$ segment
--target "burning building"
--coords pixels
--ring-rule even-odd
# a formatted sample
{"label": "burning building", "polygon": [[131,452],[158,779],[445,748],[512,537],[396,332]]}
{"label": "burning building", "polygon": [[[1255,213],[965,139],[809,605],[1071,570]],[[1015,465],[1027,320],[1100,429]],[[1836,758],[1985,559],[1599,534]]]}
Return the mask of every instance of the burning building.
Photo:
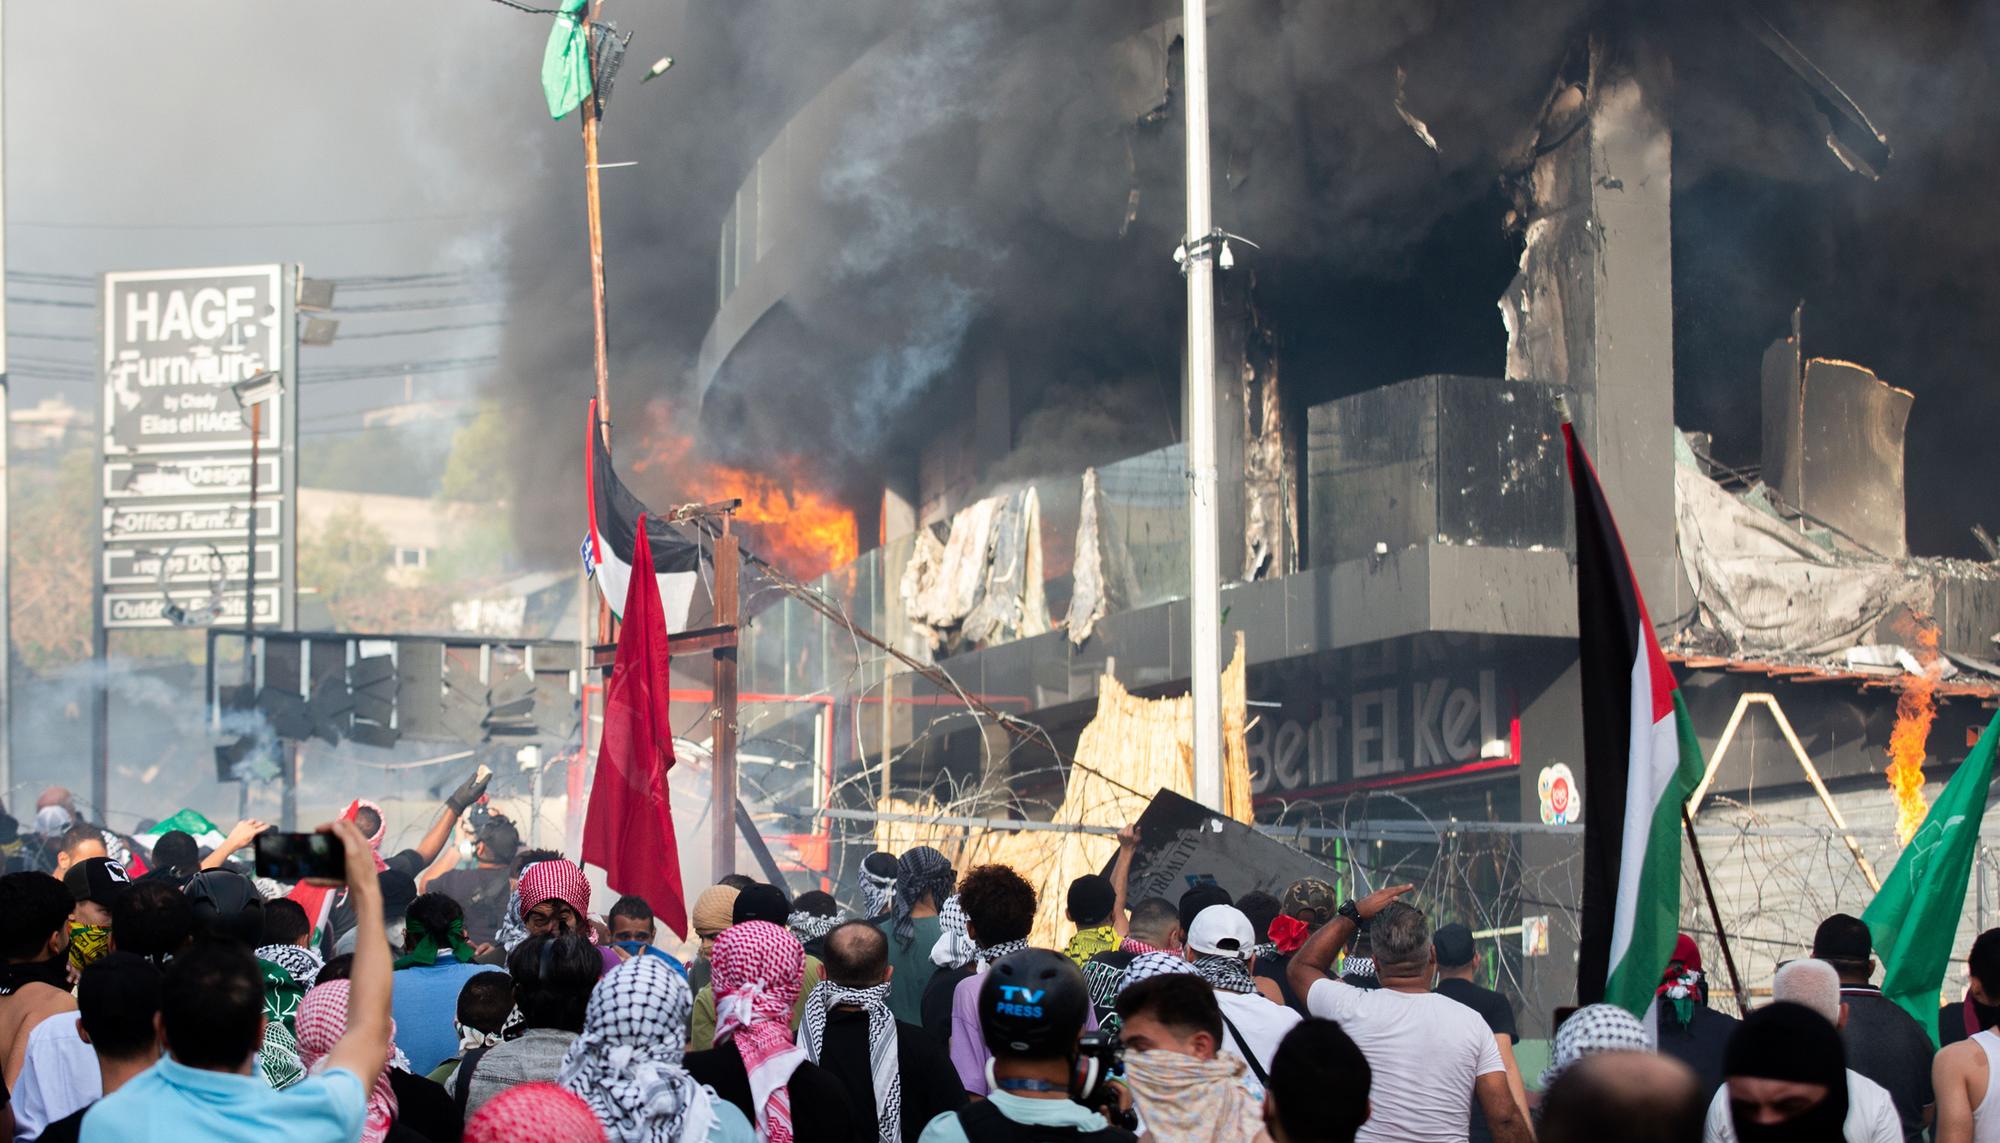
{"label": "burning building", "polygon": [[[1897,320],[1895,280],[1940,282],[1879,255],[1948,180],[1950,146],[1910,91],[1860,61],[1873,44],[1941,46],[1954,18],[1936,12],[1891,29],[1859,8],[1693,6],[1667,15],[1590,3],[1399,9],[1393,17],[1277,0],[1214,4],[1216,216],[1235,241],[1221,287],[1216,386],[1222,444],[1223,626],[1245,643],[1255,812],[1358,880],[1406,872],[1482,934],[1535,1027],[1569,992],[1584,817],[1571,541],[1556,405],[1566,397],[1600,471],[1712,764],[1694,813],[1751,983],[1836,907],[1858,912],[1923,789],[1957,758],[1999,689],[2000,580],[1991,549],[1960,559],[1912,557],[1910,535],[1940,551],[1977,508],[1934,456],[1904,453],[1915,393],[1946,405],[1965,393],[1917,368],[1942,341]],[[742,657],[744,790],[808,863],[839,879],[870,826],[791,812],[826,805],[864,815],[885,798],[948,800],[984,816],[1046,814],[1105,675],[1143,696],[1187,687],[1187,526],[1179,283],[1170,266],[1181,217],[1177,6],[1147,1],[1001,11],[959,0],[862,4],[788,39],[774,5],[676,17],[694,93],[673,127],[637,129],[690,168],[691,194],[648,219],[705,257],[662,287],[676,306],[711,316],[683,358],[687,382],[625,395],[627,408],[670,394],[676,417],[620,423],[619,458],[666,503],[761,489],[762,541],[843,615],[752,591]],[[947,680],[903,670],[856,629],[941,668]],[[1936,377],[1967,377],[1965,350],[1938,351]],[[627,355],[659,349],[642,329]]]}

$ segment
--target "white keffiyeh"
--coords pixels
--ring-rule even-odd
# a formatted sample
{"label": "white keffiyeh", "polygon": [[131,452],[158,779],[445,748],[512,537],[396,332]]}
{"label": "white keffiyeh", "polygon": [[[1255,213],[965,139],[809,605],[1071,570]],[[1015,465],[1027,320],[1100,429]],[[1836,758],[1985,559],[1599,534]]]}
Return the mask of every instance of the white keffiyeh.
{"label": "white keffiyeh", "polygon": [[978,948],[967,933],[966,918],[960,905],[958,896],[954,894],[947,899],[939,914],[942,932],[930,952],[931,963],[942,968],[957,969],[970,962],[976,954]]}
{"label": "white keffiyeh", "polygon": [[1121,992],[1142,980],[1161,975],[1176,974],[1199,975],[1195,967],[1184,959],[1173,954],[1155,951],[1138,956],[1126,967],[1119,981],[1118,991]]}
{"label": "white keffiyeh", "polygon": [[693,1001],[685,979],[659,957],[635,956],[605,974],[594,987],[587,1008],[584,1031],[567,1049],[555,1078],[558,1085],[582,1099],[604,1127],[607,1138],[621,1143],[670,1143],[706,1139],[714,1120],[713,1093],[696,1082],[684,1069],[683,1062]]}
{"label": "white keffiyeh", "polygon": [[1009,954],[1026,949],[1028,945],[1026,939],[1017,939],[980,947],[976,954],[982,972],[994,962]]}
{"label": "white keffiyeh", "polygon": [[833,1008],[845,1005],[863,1009],[869,1017],[868,1040],[872,1080],[880,1143],[901,1143],[901,1090],[896,1021],[887,1003],[890,987],[886,981],[870,988],[852,989],[824,979],[809,996],[799,1030],[799,1040],[811,1062],[820,1062],[828,1016]]}

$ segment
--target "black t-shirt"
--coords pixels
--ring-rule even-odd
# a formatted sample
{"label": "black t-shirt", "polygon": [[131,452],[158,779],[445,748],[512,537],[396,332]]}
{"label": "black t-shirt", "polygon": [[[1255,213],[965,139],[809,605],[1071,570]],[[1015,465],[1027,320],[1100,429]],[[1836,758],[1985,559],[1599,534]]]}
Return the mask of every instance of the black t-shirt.
{"label": "black t-shirt", "polygon": [[1970,1035],[1966,1028],[1966,1013],[1970,1000],[1944,1004],[1940,1011],[1938,1025],[1940,1048],[1968,1039]]}
{"label": "black t-shirt", "polygon": [[1840,993],[1849,1013],[1842,1032],[1849,1068],[1886,1088],[1895,1104],[1907,1141],[1918,1143],[1923,1135],[1922,1109],[1933,1102],[1931,1065],[1934,1051],[1929,1037],[1915,1019],[1875,988],[1849,986]]}
{"label": "black t-shirt", "polygon": [[[901,1087],[900,1133],[905,1143],[914,1143],[933,1117],[963,1107],[968,1098],[947,1053],[939,1052],[923,1029],[900,1021],[897,1025],[897,1050]],[[829,1013],[819,1066],[842,1084],[854,1114],[858,1139],[876,1139],[879,1133],[868,1039],[869,1017],[860,1009],[835,1009]]]}
{"label": "black t-shirt", "polygon": [[1688,1065],[1697,1076],[1705,1104],[1723,1082],[1724,1058],[1728,1043],[1741,1023],[1738,1019],[1698,1004],[1692,1010],[1690,1022],[1684,1027],[1663,1011],[1658,1022],[1658,1050],[1661,1054],[1675,1058]]}
{"label": "black t-shirt", "polygon": [[85,1115],[94,1103],[47,1125],[36,1139],[37,1143],[79,1143],[81,1127]]}
{"label": "black t-shirt", "polygon": [[447,894],[462,906],[467,939],[474,945],[492,941],[496,931],[504,918],[510,897],[509,870],[504,867],[455,869],[439,875],[428,884],[429,891]]}
{"label": "black t-shirt", "polygon": [[1513,1007],[1503,994],[1462,979],[1448,978],[1439,981],[1434,991],[1476,1011],[1485,1021],[1494,1035],[1504,1034],[1513,1039],[1519,1039]]}
{"label": "black t-shirt", "polygon": [[955,989],[958,983],[974,973],[973,965],[969,964],[959,969],[938,968],[927,984],[922,1000],[921,1009],[924,1029],[938,1045],[948,1049],[951,1033],[953,998]]}
{"label": "black t-shirt", "polygon": [[[863,1138],[857,1131],[854,1112],[841,1082],[818,1065],[804,1061],[797,1066],[786,1085],[789,1093],[793,1132],[796,1143],[852,1143]],[[757,1116],[742,1055],[732,1043],[685,1056],[684,1067],[696,1081],[712,1087],[720,1097],[736,1106],[755,1126]]]}
{"label": "black t-shirt", "polygon": [[397,1100],[396,1125],[433,1143],[459,1143],[462,1131],[462,1117],[456,1103],[443,1086],[424,1077],[396,1068],[390,1068],[387,1072],[392,1090]]}
{"label": "black t-shirt", "polygon": [[1258,956],[1253,963],[1252,970],[1254,975],[1273,980],[1277,985],[1284,1003],[1302,1016],[1310,1016],[1303,1000],[1293,988],[1288,978],[1288,967],[1292,954],[1279,954],[1267,956]]}

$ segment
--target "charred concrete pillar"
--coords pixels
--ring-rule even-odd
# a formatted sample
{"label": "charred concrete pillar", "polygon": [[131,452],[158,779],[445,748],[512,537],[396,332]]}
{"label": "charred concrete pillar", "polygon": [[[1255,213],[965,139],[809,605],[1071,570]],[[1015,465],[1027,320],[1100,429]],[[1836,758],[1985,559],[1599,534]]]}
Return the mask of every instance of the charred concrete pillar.
{"label": "charred concrete pillar", "polygon": [[1665,61],[1610,52],[1601,42],[1591,44],[1589,68],[1574,85],[1559,85],[1546,110],[1521,198],[1526,240],[1519,274],[1499,303],[1509,334],[1507,378],[1542,381],[1573,388],[1572,407],[1616,516],[1639,583],[1657,620],[1679,613],[1679,579],[1675,564],[1672,462],[1673,372],[1671,277],[1671,143],[1667,111],[1671,77]]}
{"label": "charred concrete pillar", "polygon": [[[1599,34],[1555,86],[1532,147],[1528,171],[1514,190],[1525,237],[1520,273],[1499,303],[1508,332],[1507,377],[1566,385],[1577,428],[1594,461],[1654,622],[1669,621],[1683,610],[1684,591],[1675,556],[1671,238],[1671,141],[1668,108],[1672,77],[1666,61],[1632,41]],[[1575,1002],[1575,937],[1552,904],[1576,905],[1581,894],[1580,837],[1566,831],[1522,836],[1524,877],[1551,888],[1556,902],[1522,912],[1552,917],[1548,955],[1523,959],[1524,1035],[1545,1035],[1552,1005]],[[1582,776],[1581,685],[1573,666],[1522,715],[1537,728],[1531,757],[1519,760],[1522,818],[1535,820],[1542,767],[1563,761]],[[1574,897],[1564,901],[1562,870],[1575,870]],[[1591,815],[1592,791],[1580,782],[1583,819]]]}

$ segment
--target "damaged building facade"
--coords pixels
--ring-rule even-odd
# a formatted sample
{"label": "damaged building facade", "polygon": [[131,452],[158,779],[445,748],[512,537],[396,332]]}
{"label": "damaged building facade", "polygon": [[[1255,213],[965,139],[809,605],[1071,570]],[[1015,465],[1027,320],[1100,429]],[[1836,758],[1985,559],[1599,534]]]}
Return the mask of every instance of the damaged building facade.
{"label": "damaged building facade", "polygon": [[[1571,527],[1557,404],[1565,400],[1599,471],[1712,766],[1693,814],[1747,984],[1761,986],[1828,911],[1859,911],[1900,850],[1887,753],[1903,695],[1920,688],[1931,704],[1929,789],[1962,757],[1999,693],[2000,576],[1988,562],[1912,557],[1905,528],[1904,435],[1913,397],[1858,364],[1813,355],[1810,308],[1732,372],[1761,414],[1761,449],[1723,464],[1704,425],[1676,425],[1676,76],[1671,37],[1580,19],[1565,34],[1514,124],[1508,164],[1461,213],[1505,240],[1513,278],[1468,280],[1492,351],[1461,364],[1378,317],[1315,318],[1352,297],[1302,298],[1315,256],[1237,248],[1220,282],[1217,347],[1224,645],[1240,635],[1247,659],[1248,751],[1256,819],[1332,862],[1350,887],[1417,879],[1440,912],[1473,924],[1532,1035],[1573,992],[1581,827],[1593,804],[1583,773]],[[948,673],[951,687],[908,671],[795,600],[756,609],[742,647],[744,794],[802,863],[839,879],[871,844],[868,824],[786,812],[823,804],[864,812],[885,796],[988,816],[1046,817],[1105,675],[1141,696],[1187,689],[1187,482],[1179,435],[1178,285],[1161,245],[1119,255],[1158,284],[1129,297],[1099,292],[1100,314],[1060,289],[1064,313],[975,313],[939,344],[925,340],[926,305],[897,310],[888,330],[829,267],[852,264],[852,205],[828,205],[854,136],[841,125],[882,110],[871,62],[899,48],[893,35],[837,72],[772,133],[719,222],[716,307],[694,372],[704,423],[718,433],[753,432],[780,398],[771,376],[880,366],[882,344],[942,354],[936,378],[891,402],[849,495],[872,546],[813,585],[865,630]],[[1178,26],[1161,6],[1141,5],[1091,47],[1106,73],[1107,180],[1128,192],[1103,222],[1106,246],[1171,229],[1177,210]],[[1888,177],[1888,143],[1845,94],[1771,25],[1734,28],[1767,86],[1806,106],[1807,156],[1854,178]],[[1397,68],[1391,128],[1418,167],[1454,141]],[[1218,218],[1236,194],[1270,193],[1250,147],[1232,151],[1227,97],[1218,100]],[[1099,323],[1114,342],[1151,329],[1152,346],[1111,352],[1088,332]],[[1225,22],[1260,6],[1217,5],[1219,56],[1229,45]],[[1686,927],[1712,932],[1699,893],[1689,888]],[[1984,859],[1966,934],[1984,919]],[[1138,325],[1118,311],[1141,300],[1159,311]],[[1415,246],[1454,242],[1449,226],[1432,228]],[[860,274],[897,272],[888,253]],[[1407,348],[1369,351],[1370,335]],[[1375,364],[1343,371],[1343,353]]]}

